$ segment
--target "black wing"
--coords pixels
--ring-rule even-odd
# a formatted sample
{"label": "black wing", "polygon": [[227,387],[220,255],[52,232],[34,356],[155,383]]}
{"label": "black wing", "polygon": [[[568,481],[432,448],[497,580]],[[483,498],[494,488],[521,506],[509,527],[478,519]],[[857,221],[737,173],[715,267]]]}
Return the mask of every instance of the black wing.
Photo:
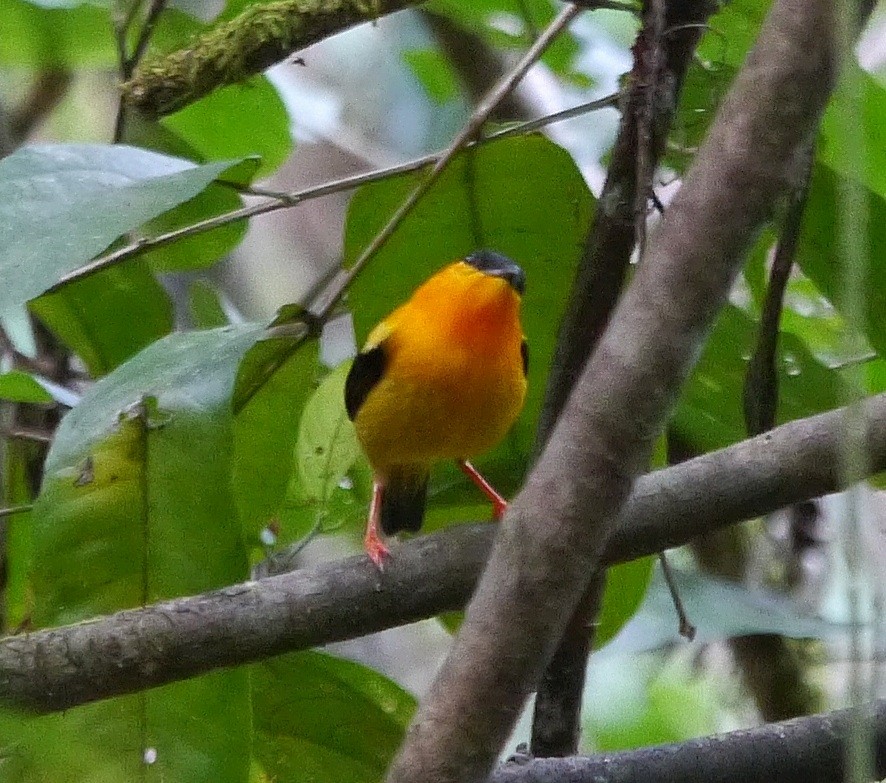
{"label": "black wing", "polygon": [[521,344],[521,348],[522,364],[524,377],[528,377],[529,349],[527,340],[524,338]]}
{"label": "black wing", "polygon": [[367,351],[362,352],[357,355],[348,373],[345,384],[345,404],[348,417],[353,421],[370,392],[382,378],[387,361],[383,343]]}

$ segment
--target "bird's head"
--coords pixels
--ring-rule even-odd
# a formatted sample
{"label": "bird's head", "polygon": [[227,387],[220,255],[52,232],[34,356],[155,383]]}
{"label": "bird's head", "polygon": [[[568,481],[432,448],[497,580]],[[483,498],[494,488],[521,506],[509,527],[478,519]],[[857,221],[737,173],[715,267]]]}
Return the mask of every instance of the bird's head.
{"label": "bird's head", "polygon": [[499,253],[489,250],[478,250],[465,258],[465,263],[486,275],[503,279],[520,295],[524,295],[526,279],[523,269],[511,259]]}

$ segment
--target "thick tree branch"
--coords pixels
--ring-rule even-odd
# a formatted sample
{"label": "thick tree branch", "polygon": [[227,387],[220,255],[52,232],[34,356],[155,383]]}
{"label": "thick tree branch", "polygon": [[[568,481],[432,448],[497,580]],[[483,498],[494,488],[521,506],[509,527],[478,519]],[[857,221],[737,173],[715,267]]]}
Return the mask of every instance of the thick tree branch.
{"label": "thick tree branch", "polygon": [[[637,217],[637,183],[642,183],[643,221],[652,174],[664,147],[678,103],[681,87],[704,23],[716,7],[706,0],[670,0],[662,21],[655,3],[646,3],[641,32],[634,46],[634,65],[610,165],[593,224],[588,234],[558,338],[552,369],[547,382],[545,401],[539,420],[536,452],[542,450],[575,382],[597,342],[617,302],[636,241]],[[535,702],[531,746],[533,756],[565,756],[577,753],[580,730],[580,712],[587,657],[592,645],[588,628],[599,610],[605,581],[601,579],[583,598],[540,683]],[[654,30],[660,20],[673,32],[655,37]]]}
{"label": "thick tree branch", "polygon": [[[651,781],[679,781],[685,783],[831,783],[845,779],[845,755],[847,739],[851,730],[850,710],[842,710],[689,741],[683,743],[588,757],[528,761],[523,764],[509,763],[499,768],[491,777],[490,783],[647,783]],[[869,706],[874,722],[873,740],[875,761],[872,781],[886,777],[886,699]]]}
{"label": "thick tree branch", "polygon": [[786,190],[795,149],[817,123],[836,78],[835,18],[830,1],[777,0],[745,65],[724,102],[684,184],[647,247],[646,257],[571,395],[542,456],[503,520],[487,565],[447,659],[417,713],[388,775],[388,783],[478,783],[487,777],[530,692],[534,689],[593,573],[600,568],[603,547],[692,366],[739,269],[745,247],[770,214],[775,200]]}
{"label": "thick tree branch", "polygon": [[[182,598],[65,627],[43,630],[0,640],[0,703],[48,712],[185,679],[219,667],[249,663],[281,653],[364,635],[465,606],[489,551],[495,527],[483,524],[462,526],[400,544],[382,575],[362,555],[193,597]],[[641,478],[604,550],[603,565],[611,565],[686,543],[696,536],[839,488],[838,464],[845,424],[845,408],[783,425],[761,436]],[[870,471],[886,470],[886,393],[868,400],[864,414],[869,423]]]}

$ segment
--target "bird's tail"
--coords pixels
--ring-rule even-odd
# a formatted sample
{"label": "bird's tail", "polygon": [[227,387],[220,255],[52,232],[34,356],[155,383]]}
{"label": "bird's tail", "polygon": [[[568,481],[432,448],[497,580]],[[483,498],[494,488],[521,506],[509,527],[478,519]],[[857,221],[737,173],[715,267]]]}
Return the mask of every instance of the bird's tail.
{"label": "bird's tail", "polygon": [[381,529],[387,536],[402,531],[417,532],[421,527],[425,512],[429,473],[424,467],[407,466],[393,469],[387,473],[381,506]]}

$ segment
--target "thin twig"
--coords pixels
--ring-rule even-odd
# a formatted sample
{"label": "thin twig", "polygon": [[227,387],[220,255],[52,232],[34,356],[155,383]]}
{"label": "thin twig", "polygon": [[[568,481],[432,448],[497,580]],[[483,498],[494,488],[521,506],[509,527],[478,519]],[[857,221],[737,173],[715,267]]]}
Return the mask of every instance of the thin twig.
{"label": "thin twig", "polygon": [[[127,52],[127,39],[129,30],[142,4],[142,0],[134,0],[123,20],[115,28],[115,34],[121,82],[125,82],[130,79],[136,67],[141,60],[147,48],[154,30],[157,19],[167,5],[167,0],[152,0],[131,55]],[[115,120],[113,139],[114,143],[119,143],[123,135],[126,118],[126,108],[122,96],[119,101]]]}
{"label": "thin twig", "polygon": [[323,320],[331,312],[346,289],[374,256],[389,240],[405,218],[436,181],[465,144],[475,137],[497,104],[511,91],[557,36],[582,10],[579,6],[569,3],[553,20],[512,70],[498,82],[476,108],[466,124],[439,158],[425,178],[395,212],[384,227],[358,257],[345,275],[333,285],[328,292],[322,292],[317,301],[310,303],[309,310],[317,317]]}
{"label": "thin twig", "polygon": [[12,439],[33,441],[43,443],[51,443],[53,439],[53,433],[47,430],[21,426],[7,427],[0,428],[0,436]]}
{"label": "thin twig", "polygon": [[[246,188],[219,180],[223,184],[229,184],[247,195],[267,196],[270,200],[235,210],[150,238],[141,238],[102,256],[63,276],[43,293],[53,293],[74,282],[84,279],[152,249],[244,219],[300,205],[304,202],[418,170],[439,160],[443,152],[428,155],[397,165],[346,177],[290,193],[283,193],[252,187]],[[576,117],[588,112],[617,105],[619,97],[617,93],[533,120],[506,128],[478,139],[471,144],[483,144],[504,138],[534,131],[553,123]]]}
{"label": "thin twig", "polygon": [[755,436],[770,429],[775,425],[778,401],[777,353],[779,338],[779,327],[786,289],[793,266],[812,171],[813,149],[811,144],[804,152],[804,172],[800,184],[792,193],[770,273],[770,280],[762,310],[757,342],[754,353],[748,365],[743,390],[744,413],[748,436]]}
{"label": "thin twig", "polygon": [[33,504],[24,504],[19,506],[0,508],[0,518],[4,518],[33,510]]}
{"label": "thin twig", "polygon": [[671,567],[664,552],[659,552],[659,559],[664,577],[678,617],[679,623],[679,633],[690,642],[694,640],[696,633],[696,628],[689,620],[675,581]]}
{"label": "thin twig", "polygon": [[124,76],[124,80],[128,80],[131,76],[135,68],[143,56],[151,39],[157,20],[167,4],[167,0],[152,0],[152,2],[141,30],[132,54],[128,59],[126,63],[126,72]]}

